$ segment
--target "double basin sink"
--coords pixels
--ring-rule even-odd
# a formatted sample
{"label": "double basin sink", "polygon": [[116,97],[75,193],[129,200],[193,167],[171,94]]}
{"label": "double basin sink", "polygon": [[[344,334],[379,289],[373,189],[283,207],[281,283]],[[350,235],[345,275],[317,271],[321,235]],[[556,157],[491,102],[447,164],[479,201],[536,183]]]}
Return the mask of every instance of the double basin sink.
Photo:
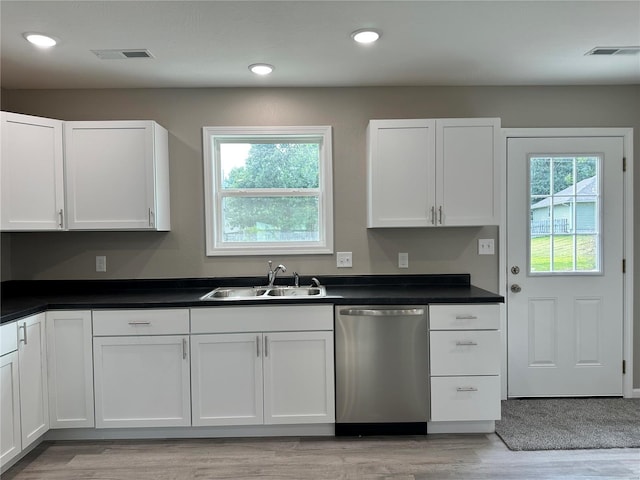
{"label": "double basin sink", "polygon": [[200,300],[257,300],[295,297],[296,298],[317,298],[326,296],[326,290],[324,286],[309,286],[305,287],[287,286],[265,286],[263,287],[220,287],[213,290],[200,298]]}

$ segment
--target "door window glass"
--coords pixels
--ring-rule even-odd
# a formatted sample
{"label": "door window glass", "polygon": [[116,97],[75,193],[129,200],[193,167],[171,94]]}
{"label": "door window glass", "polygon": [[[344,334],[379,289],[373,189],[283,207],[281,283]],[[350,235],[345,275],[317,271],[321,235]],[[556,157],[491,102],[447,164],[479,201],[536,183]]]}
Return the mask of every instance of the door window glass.
{"label": "door window glass", "polygon": [[529,160],[529,274],[559,274],[602,273],[601,257],[602,240],[601,223],[601,157],[597,155],[530,155]]}

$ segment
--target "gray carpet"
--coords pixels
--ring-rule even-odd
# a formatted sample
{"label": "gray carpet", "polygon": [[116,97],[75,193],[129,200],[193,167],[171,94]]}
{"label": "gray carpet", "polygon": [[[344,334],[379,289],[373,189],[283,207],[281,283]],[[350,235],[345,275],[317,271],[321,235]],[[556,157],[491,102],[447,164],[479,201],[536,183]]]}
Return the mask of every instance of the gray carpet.
{"label": "gray carpet", "polygon": [[502,402],[502,419],[496,422],[496,432],[510,450],[598,449],[607,448],[640,447],[640,399],[604,398],[553,398],[551,399],[513,399]]}

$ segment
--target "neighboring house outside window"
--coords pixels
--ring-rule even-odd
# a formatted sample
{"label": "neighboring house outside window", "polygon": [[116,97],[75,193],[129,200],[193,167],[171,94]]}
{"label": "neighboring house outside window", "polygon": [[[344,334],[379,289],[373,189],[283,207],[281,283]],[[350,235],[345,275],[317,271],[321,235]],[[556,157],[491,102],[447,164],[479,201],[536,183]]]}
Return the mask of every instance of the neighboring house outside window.
{"label": "neighboring house outside window", "polygon": [[[593,176],[579,182],[575,186],[575,193],[573,185],[561,191],[538,202],[531,206],[531,235],[547,235],[552,232],[557,233],[591,233],[597,230],[597,177]],[[550,224],[552,216],[554,224],[553,230]],[[572,209],[576,210],[574,218]],[[575,217],[576,225],[572,225]],[[553,207],[553,215],[550,213]]]}
{"label": "neighboring house outside window", "polygon": [[203,127],[203,150],[205,179],[206,255],[317,254],[333,254],[332,167],[331,126],[311,126],[307,127]]}

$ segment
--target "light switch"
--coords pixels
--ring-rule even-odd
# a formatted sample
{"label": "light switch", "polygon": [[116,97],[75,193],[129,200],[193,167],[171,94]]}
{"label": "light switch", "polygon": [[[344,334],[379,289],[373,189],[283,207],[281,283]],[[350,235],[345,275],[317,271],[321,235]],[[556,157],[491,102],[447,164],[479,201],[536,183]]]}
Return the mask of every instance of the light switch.
{"label": "light switch", "polygon": [[494,239],[478,239],[478,255],[495,255],[494,243]]}
{"label": "light switch", "polygon": [[96,256],[95,260],[96,262],[96,272],[106,272],[106,256]]}
{"label": "light switch", "polygon": [[340,268],[348,268],[352,267],[352,252],[337,252],[337,267]]}
{"label": "light switch", "polygon": [[402,253],[398,253],[398,268],[408,268],[409,264],[409,262],[408,253],[404,252],[400,252]]}

